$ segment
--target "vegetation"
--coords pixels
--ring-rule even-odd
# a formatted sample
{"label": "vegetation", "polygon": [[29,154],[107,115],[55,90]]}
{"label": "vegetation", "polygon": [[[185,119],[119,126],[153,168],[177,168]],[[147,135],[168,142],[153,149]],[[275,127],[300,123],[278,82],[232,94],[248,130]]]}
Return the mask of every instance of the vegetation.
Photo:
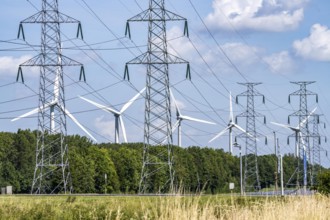
{"label": "vegetation", "polygon": [[330,195],[330,172],[329,170],[325,170],[327,171],[320,172],[318,176],[318,184],[316,188],[319,192],[323,194]]}
{"label": "vegetation", "polygon": [[117,219],[158,219],[162,220],[171,219],[189,220],[194,219],[206,220],[219,219],[252,219],[261,220],[265,219],[269,220],[304,219],[328,219],[330,212],[329,206],[330,198],[325,196],[283,197],[274,197],[270,198],[264,197],[250,197],[198,196],[150,197],[119,197],[97,196],[92,197],[74,196],[2,196],[0,199],[0,219]]}
{"label": "vegetation", "polygon": [[[119,144],[93,144],[86,138],[75,135],[66,137],[69,147],[70,167],[74,193],[118,193],[133,194],[137,193],[142,163],[142,156],[143,144],[139,143]],[[187,192],[198,192],[202,189],[205,194],[212,194],[225,193],[229,192],[229,183],[232,182],[236,185],[234,192],[239,192],[239,158],[223,151],[222,149],[216,149],[196,147],[192,146],[187,148],[174,147],[174,165],[176,181]],[[0,186],[12,185],[15,193],[30,193],[31,185],[35,163],[36,132],[28,130],[18,130],[17,133],[0,132]],[[258,156],[260,179],[262,188],[269,188],[274,186],[274,174],[276,159],[274,155]],[[284,164],[285,170],[284,177],[287,181],[294,172],[297,162],[291,154],[284,157]],[[155,180],[155,184],[161,184],[162,178]],[[157,155],[157,149],[153,149],[154,155]],[[295,183],[295,178],[291,180]]]}

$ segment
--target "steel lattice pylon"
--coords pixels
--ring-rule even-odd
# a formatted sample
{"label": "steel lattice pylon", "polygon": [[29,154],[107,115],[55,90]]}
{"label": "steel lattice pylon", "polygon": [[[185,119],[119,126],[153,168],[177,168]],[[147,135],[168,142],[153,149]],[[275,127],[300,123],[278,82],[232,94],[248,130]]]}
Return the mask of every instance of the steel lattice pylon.
{"label": "steel lattice pylon", "polygon": [[294,92],[289,95],[289,103],[291,103],[291,96],[299,96],[299,110],[293,113],[288,116],[288,124],[290,124],[290,117],[298,117],[299,123],[299,136],[295,133],[290,135],[289,137],[294,137],[296,142],[296,147],[295,152],[297,159],[298,157],[296,170],[295,172],[297,176],[296,179],[296,186],[299,188],[302,184],[306,190],[307,185],[307,164],[310,159],[310,154],[311,150],[310,146],[310,142],[309,140],[312,134],[309,129],[309,122],[302,124],[302,122],[311,114],[308,110],[308,105],[307,101],[308,96],[316,96],[316,102],[318,102],[318,98],[317,94],[307,90],[307,86],[316,82],[312,81],[303,81],[299,82],[290,82],[297,85],[301,88]]}
{"label": "steel lattice pylon", "polygon": [[247,91],[244,92],[236,96],[236,103],[238,103],[238,97],[245,96],[247,99],[246,111],[236,116],[236,121],[238,117],[246,117],[246,133],[242,133],[237,137],[245,138],[246,150],[244,160],[244,182],[243,187],[245,192],[248,190],[259,190],[260,188],[259,174],[257,156],[258,155],[257,148],[257,144],[256,140],[259,135],[256,130],[256,117],[264,117],[264,123],[266,119],[266,117],[256,112],[255,111],[255,96],[262,96],[264,104],[265,100],[264,96],[254,89],[255,86],[262,83],[238,83],[247,87]]}
{"label": "steel lattice pylon", "polygon": [[59,12],[57,0],[43,0],[41,11],[24,20],[20,23],[18,37],[22,36],[25,41],[23,26],[24,23],[41,23],[41,53],[31,59],[20,65],[18,73],[17,79],[21,78],[23,82],[22,66],[40,66],[40,72],[39,98],[38,117],[38,131],[36,151],[36,162],[34,174],[34,178],[32,184],[31,193],[41,194],[58,193],[67,193],[72,191],[72,186],[69,168],[68,153],[68,147],[65,140],[67,132],[66,123],[66,115],[64,89],[63,66],[81,66],[81,77],[85,75],[82,64],[62,55],[61,46],[61,36],[60,23],[78,23],[78,29],[77,36],[82,35],[80,22],[70,17]]}
{"label": "steel lattice pylon", "polygon": [[311,185],[313,186],[313,185],[317,184],[317,176],[320,170],[321,160],[321,134],[320,136],[319,131],[320,119],[319,121],[320,115],[316,114],[314,115],[313,116],[312,122],[313,126],[313,133],[312,131],[313,144],[311,150],[310,160],[310,164],[312,165],[310,172]]}
{"label": "steel lattice pylon", "polygon": [[[165,9],[164,0],[150,0],[148,9],[137,15],[127,21],[126,32],[130,37],[130,29],[129,22],[134,22],[141,21],[148,22],[148,51],[127,63],[125,70],[125,77],[129,77],[127,64],[145,64],[147,68],[145,103],[144,143],[143,158],[143,164],[139,189],[139,193],[160,192],[168,192],[173,190],[174,173],[173,166],[172,137],[171,114],[171,105],[169,85],[169,73],[168,68],[169,64],[177,64],[184,63],[188,64],[187,75],[190,79],[189,63],[188,62],[167,52],[166,25],[167,21],[181,20],[185,21],[185,33],[188,34],[187,23],[186,19],[176,14]],[[157,156],[153,156],[149,153],[152,151]]]}

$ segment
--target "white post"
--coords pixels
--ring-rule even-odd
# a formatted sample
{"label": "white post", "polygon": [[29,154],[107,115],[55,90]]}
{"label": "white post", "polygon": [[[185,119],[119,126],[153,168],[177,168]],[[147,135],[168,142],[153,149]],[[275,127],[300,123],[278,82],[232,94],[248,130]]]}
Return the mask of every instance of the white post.
{"label": "white post", "polygon": [[284,156],[280,155],[280,169],[281,175],[280,173],[281,177],[281,196],[284,196],[284,184],[283,181],[284,183],[283,178],[283,172],[284,174],[283,169],[283,157]]}

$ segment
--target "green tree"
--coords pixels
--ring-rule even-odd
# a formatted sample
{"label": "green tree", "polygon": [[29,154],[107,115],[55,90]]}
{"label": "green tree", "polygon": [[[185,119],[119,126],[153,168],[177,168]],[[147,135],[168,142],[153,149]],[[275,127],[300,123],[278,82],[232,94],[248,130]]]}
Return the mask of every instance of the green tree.
{"label": "green tree", "polygon": [[115,150],[111,149],[109,152],[112,160],[116,168],[116,170],[120,184],[119,188],[121,192],[126,193],[137,193],[138,191],[142,162],[141,158],[142,158],[140,151],[135,149],[126,147],[122,145],[122,146]]}
{"label": "green tree", "polygon": [[329,195],[330,193],[330,170],[324,170],[318,174],[318,182],[317,189],[320,193]]}
{"label": "green tree", "polygon": [[94,162],[94,176],[93,176],[95,183],[95,189],[97,193],[102,193],[106,192],[109,193],[118,192],[119,188],[119,182],[115,167],[113,161],[112,161],[108,151],[104,148],[99,148],[95,146],[91,146],[88,150],[89,158],[90,159]]}

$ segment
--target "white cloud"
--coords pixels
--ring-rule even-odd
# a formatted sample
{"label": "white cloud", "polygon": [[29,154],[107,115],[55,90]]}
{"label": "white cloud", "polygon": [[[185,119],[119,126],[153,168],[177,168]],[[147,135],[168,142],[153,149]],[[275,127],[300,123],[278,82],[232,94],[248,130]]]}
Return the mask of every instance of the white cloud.
{"label": "white cloud", "polygon": [[19,65],[32,58],[30,57],[32,56],[27,55],[16,58],[11,56],[4,56],[0,57],[0,75],[3,76],[16,76],[18,69]]}
{"label": "white cloud", "polygon": [[207,16],[205,20],[209,26],[215,29],[232,29],[233,27],[238,30],[254,30],[261,31],[280,32],[295,29],[303,19],[304,15],[304,7],[309,0],[243,0],[213,0],[213,7],[214,11]]}
{"label": "white cloud", "polygon": [[319,61],[330,61],[330,31],[328,27],[320,25],[321,24],[314,24],[311,29],[309,37],[306,38],[301,40],[297,40],[293,43],[293,47],[296,53],[296,55],[300,56],[306,59],[309,59]]}
{"label": "white cloud", "polygon": [[[259,58],[264,51],[260,48],[252,46],[237,42],[232,43],[228,43],[221,45],[222,50],[227,54],[225,55],[217,49],[208,48],[206,51],[203,51],[204,60],[211,66],[213,70],[221,70],[221,73],[231,73],[235,72],[232,63],[239,69],[250,70],[252,66],[255,70],[255,65],[260,62]],[[230,61],[227,59],[230,58]]]}
{"label": "white cloud", "polygon": [[288,51],[281,51],[283,52],[276,53],[269,56],[264,57],[264,61],[270,66],[270,70],[274,73],[283,74],[293,73],[297,68],[295,62],[292,57],[289,53]]}
{"label": "white cloud", "polygon": [[[167,38],[169,42],[168,42],[170,46],[168,47],[168,51],[169,53],[180,57],[181,56],[183,56],[191,54],[194,50],[193,46],[186,37],[180,37],[183,36],[183,32],[182,28],[176,26],[172,28],[167,32]],[[179,51],[178,49],[179,47]]]}

